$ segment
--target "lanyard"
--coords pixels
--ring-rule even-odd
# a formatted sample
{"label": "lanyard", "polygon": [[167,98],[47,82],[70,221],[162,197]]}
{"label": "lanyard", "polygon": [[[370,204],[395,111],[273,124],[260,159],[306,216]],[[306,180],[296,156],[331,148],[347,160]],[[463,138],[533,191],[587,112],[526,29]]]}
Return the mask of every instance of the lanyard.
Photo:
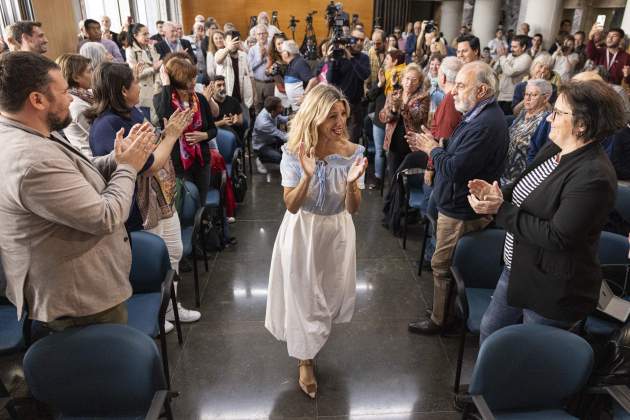
{"label": "lanyard", "polygon": [[610,58],[609,52],[607,49],[606,51],[607,69],[609,72],[612,66],[613,65],[618,53],[618,50],[612,57],[612,61]]}

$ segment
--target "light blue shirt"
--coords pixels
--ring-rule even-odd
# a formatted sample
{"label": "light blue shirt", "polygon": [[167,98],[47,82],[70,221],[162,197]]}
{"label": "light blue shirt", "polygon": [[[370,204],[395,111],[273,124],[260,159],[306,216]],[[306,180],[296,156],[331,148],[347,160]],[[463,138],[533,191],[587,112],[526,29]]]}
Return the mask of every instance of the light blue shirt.
{"label": "light blue shirt", "polygon": [[[365,149],[362,145],[358,145],[352,156],[347,157],[337,154],[330,155],[321,160],[317,160],[315,172],[310,182],[306,199],[302,205],[301,210],[320,215],[335,215],[345,210],[345,203],[348,173],[357,158],[363,156]],[[282,147],[283,155],[280,165],[283,187],[293,188],[297,186],[302,176],[302,169],[298,157],[287,149],[286,145]],[[361,189],[365,188],[363,175],[357,180],[357,186]]]}
{"label": "light blue shirt", "polygon": [[118,46],[114,41],[107,39],[103,38],[102,40],[101,38],[101,43],[105,48],[112,56],[114,62],[123,63],[124,63],[124,60],[121,54],[120,50]]}
{"label": "light blue shirt", "polygon": [[288,117],[280,115],[274,118],[264,107],[256,118],[252,135],[252,145],[255,150],[259,150],[262,146],[275,143],[279,140],[286,142],[288,139],[288,134],[278,128],[278,123],[286,124],[288,121]]}
{"label": "light blue shirt", "polygon": [[260,53],[260,47],[258,43],[249,49],[248,54],[248,61],[255,79],[258,81],[271,81],[272,79],[268,76],[265,73],[267,61],[267,56],[262,57]]}

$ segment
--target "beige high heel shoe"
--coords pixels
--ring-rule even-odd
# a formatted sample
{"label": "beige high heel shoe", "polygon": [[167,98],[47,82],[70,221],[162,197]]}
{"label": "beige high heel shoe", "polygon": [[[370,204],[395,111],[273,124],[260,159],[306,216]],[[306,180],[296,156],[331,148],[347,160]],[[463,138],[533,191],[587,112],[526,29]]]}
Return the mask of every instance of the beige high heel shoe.
{"label": "beige high heel shoe", "polygon": [[[307,384],[303,382],[299,374],[298,382],[301,389],[304,393],[308,395],[311,399],[315,399],[317,391],[317,382],[316,380],[312,383]],[[299,370],[303,366],[309,368],[312,372],[313,380],[315,377],[313,369],[313,360],[299,360],[298,364]]]}

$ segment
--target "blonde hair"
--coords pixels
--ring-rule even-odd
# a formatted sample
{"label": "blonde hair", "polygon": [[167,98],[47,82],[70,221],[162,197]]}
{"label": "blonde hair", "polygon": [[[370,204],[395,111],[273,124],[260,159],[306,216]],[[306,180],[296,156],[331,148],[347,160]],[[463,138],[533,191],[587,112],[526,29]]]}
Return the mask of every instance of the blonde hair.
{"label": "blonde hair", "polygon": [[[318,142],[318,127],[324,122],[328,115],[334,104],[340,101],[342,102],[348,116],[350,115],[350,107],[348,102],[339,89],[333,86],[320,84],[315,87],[305,96],[304,100],[295,116],[290,123],[288,146],[289,150],[294,153],[298,152],[300,144],[303,140],[306,151],[316,147]],[[349,139],[347,129],[343,136]]]}

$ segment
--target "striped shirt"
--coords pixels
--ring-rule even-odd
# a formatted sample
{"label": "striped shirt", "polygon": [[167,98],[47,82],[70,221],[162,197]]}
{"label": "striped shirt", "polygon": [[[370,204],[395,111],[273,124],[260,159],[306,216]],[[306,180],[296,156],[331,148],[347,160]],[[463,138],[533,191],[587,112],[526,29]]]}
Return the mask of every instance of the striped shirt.
{"label": "striped shirt", "polygon": [[[513,190],[512,197],[512,204],[519,207],[528,196],[555,170],[558,165],[555,156],[545,161],[521,179],[516,185]],[[505,240],[503,256],[506,268],[510,271],[512,262],[514,241],[513,234],[507,231]]]}

